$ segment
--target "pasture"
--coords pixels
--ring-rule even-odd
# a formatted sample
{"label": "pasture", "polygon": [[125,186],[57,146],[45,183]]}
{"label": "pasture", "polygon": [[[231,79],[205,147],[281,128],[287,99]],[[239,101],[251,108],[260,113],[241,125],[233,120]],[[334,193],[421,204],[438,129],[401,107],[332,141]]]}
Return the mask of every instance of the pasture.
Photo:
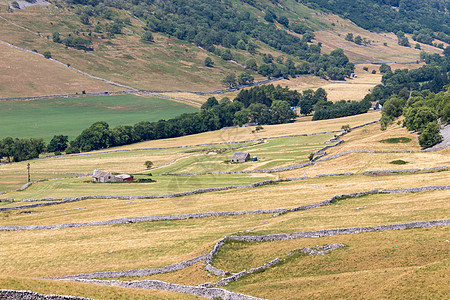
{"label": "pasture", "polygon": [[[197,109],[182,103],[155,97],[132,95],[117,95],[113,96],[94,96],[24,101],[0,101],[0,137],[10,136],[19,138],[26,137],[41,137],[48,141],[55,135],[68,135],[71,140],[82,132],[81,131],[97,121],[106,121],[113,127],[119,125],[132,125],[140,121],[155,121],[172,118],[184,113],[197,111]],[[21,120],[21,126],[17,126],[16,120]]]}

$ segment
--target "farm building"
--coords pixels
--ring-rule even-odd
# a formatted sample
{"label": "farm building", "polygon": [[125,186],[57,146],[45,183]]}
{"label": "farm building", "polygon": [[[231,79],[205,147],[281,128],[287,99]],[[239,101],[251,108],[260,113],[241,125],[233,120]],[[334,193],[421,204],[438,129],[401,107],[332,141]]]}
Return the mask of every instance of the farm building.
{"label": "farm building", "polygon": [[97,170],[94,170],[92,178],[92,182],[100,182],[104,183],[109,182],[117,182],[117,180],[115,176],[110,172],[104,171],[100,171],[96,169]]}
{"label": "farm building", "polygon": [[231,160],[232,163],[242,163],[247,161],[250,160],[250,154],[246,152],[235,152],[232,157]]}
{"label": "farm building", "polygon": [[131,181],[135,180],[133,176],[128,174],[122,174],[115,176],[110,172],[104,171],[100,171],[96,168],[93,173],[92,180],[92,182],[98,182],[103,183],[116,182]]}

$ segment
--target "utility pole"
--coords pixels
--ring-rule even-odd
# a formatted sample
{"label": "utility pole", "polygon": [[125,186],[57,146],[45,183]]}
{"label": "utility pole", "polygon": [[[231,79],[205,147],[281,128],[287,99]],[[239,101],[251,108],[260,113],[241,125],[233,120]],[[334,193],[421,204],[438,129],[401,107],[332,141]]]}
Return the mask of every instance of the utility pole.
{"label": "utility pole", "polygon": [[28,182],[32,181],[30,179],[30,163],[27,164],[28,176]]}

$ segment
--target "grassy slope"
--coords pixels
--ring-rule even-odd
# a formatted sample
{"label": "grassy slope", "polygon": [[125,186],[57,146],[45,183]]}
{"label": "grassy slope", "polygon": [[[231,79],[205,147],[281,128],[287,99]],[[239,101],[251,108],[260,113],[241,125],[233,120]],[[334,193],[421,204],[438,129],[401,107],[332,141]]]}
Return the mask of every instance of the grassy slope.
{"label": "grassy slope", "polygon": [[[189,105],[160,98],[134,95],[119,95],[117,96],[103,96],[24,101],[8,101],[0,102],[0,137],[10,136],[17,137],[41,137],[48,141],[56,134],[68,135],[71,140],[82,132],[81,131],[97,121],[106,121],[113,127],[120,125],[132,125],[141,121],[155,121],[173,118],[183,113],[198,111]],[[21,126],[17,126],[15,121],[21,119]]]}
{"label": "grassy slope", "polygon": [[[139,88],[156,89],[210,90],[222,87],[220,81],[227,72],[239,73],[244,69],[230,62],[226,62],[188,43],[154,33],[155,43],[143,43],[138,39],[142,32],[142,24],[135,19],[124,29],[124,33],[111,40],[100,38],[101,34],[95,34],[94,45],[95,51],[87,53],[65,47],[46,38],[56,30],[64,36],[73,31],[87,32],[90,28],[80,23],[77,17],[72,11],[51,6],[34,6],[11,13],[6,13],[5,5],[0,12],[0,16],[29,30],[23,29],[0,18],[2,39],[28,49],[35,49],[40,53],[50,50],[55,58],[92,74]],[[316,42],[323,43],[323,52],[327,53],[341,46],[352,61],[371,61],[375,60],[404,61],[417,60],[420,51],[398,46],[392,36],[375,34],[362,30],[350,22],[335,16],[316,12],[293,1],[287,0],[284,7],[273,6],[273,10],[279,15],[284,15],[290,18],[292,23],[304,23],[316,31]],[[78,86],[73,83],[73,74],[63,76],[59,86],[32,76],[35,69],[29,68],[22,72],[28,80],[14,88],[7,84],[0,92],[2,96],[20,95],[27,96],[61,92],[63,86],[65,91],[78,91]],[[352,86],[331,86],[325,88],[330,92],[332,101],[346,98],[358,100],[371,88],[371,84],[363,87],[359,84]],[[344,40],[346,32],[353,32],[374,41],[369,47],[362,47]],[[248,5],[239,4],[235,0],[235,5],[241,10],[247,10],[262,18],[264,12]],[[251,55],[244,51],[234,49],[233,53],[237,61],[243,64]],[[270,53],[276,57],[280,53],[263,44],[258,43],[260,53]],[[96,86],[97,82],[89,79],[83,89],[89,92],[98,90]],[[207,68],[202,64],[206,56],[211,56],[215,62],[215,68]],[[25,67],[22,61],[14,62],[20,70]],[[426,51],[437,52],[442,51],[433,47],[426,47]],[[317,83],[309,84],[306,79],[306,87],[318,88]],[[379,77],[375,76],[368,82],[379,83]],[[261,57],[256,55],[258,64],[262,63]],[[344,93],[349,90],[354,91],[348,96]],[[122,17],[129,16],[124,12],[120,12]],[[388,47],[383,46],[384,41],[388,43]],[[42,85],[47,87],[44,91]]]}

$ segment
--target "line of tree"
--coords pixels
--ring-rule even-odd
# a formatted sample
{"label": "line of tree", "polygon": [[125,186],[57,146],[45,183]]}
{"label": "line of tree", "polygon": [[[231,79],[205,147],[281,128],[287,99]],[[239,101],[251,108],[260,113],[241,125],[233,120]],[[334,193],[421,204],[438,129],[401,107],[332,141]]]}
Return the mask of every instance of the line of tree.
{"label": "line of tree", "polygon": [[317,120],[331,119],[360,114],[365,113],[369,110],[371,106],[371,102],[366,99],[361,101],[350,101],[342,100],[335,103],[328,101],[324,107],[315,110],[312,121]]}
{"label": "line of tree", "polygon": [[42,138],[32,138],[28,139],[24,138],[21,139],[9,137],[0,140],[0,158],[5,157],[8,162],[14,161],[15,162],[36,158],[38,158],[41,153],[45,152],[46,146]]}

